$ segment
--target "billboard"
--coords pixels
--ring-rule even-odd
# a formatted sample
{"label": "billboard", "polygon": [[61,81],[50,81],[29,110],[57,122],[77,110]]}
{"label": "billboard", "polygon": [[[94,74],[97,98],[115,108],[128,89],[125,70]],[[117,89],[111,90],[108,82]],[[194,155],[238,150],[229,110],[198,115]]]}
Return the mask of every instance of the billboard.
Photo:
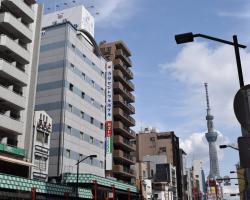
{"label": "billboard", "polygon": [[106,65],[106,113],[105,132],[105,138],[106,152],[106,170],[112,170],[113,158],[112,159],[113,145],[113,63],[111,62],[107,62]]}
{"label": "billboard", "polygon": [[83,5],[80,5],[80,6],[69,8],[68,8],[50,13],[43,16],[42,25],[42,27],[46,27],[62,23],[66,21],[67,21],[71,22],[76,29],[82,29],[87,30],[94,38],[94,18],[89,12]]}

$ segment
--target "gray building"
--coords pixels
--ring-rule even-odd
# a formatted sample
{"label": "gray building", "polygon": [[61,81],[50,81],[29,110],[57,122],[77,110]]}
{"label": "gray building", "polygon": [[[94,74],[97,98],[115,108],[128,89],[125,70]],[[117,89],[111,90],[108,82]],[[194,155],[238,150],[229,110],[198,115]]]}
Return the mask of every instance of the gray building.
{"label": "gray building", "polygon": [[88,159],[80,164],[80,173],[92,173],[100,176],[104,176],[104,164],[105,158],[104,154],[105,136],[105,79],[105,67],[106,61],[96,53],[97,51],[90,41],[94,41],[90,34],[85,35],[77,30],[69,21],[65,20],[61,23],[53,22],[53,25],[49,26],[43,28],[42,36],[36,101],[36,110],[44,110],[52,117],[53,123],[53,133],[51,136],[51,143],[49,167],[49,176],[54,177],[59,176],[64,173],[76,173],[76,161],[94,153],[98,157],[94,159]]}
{"label": "gray building", "polygon": [[[15,170],[17,166],[28,166],[28,163],[23,162],[24,159],[28,161],[31,160],[33,117],[35,102],[35,93],[40,42],[41,20],[43,7],[37,4],[35,0],[1,0],[0,3],[0,126],[1,164],[1,172],[19,175],[19,173],[23,173],[22,176],[28,176],[28,170],[25,169]],[[8,163],[8,157],[12,158],[11,163],[16,163],[9,167]]]}

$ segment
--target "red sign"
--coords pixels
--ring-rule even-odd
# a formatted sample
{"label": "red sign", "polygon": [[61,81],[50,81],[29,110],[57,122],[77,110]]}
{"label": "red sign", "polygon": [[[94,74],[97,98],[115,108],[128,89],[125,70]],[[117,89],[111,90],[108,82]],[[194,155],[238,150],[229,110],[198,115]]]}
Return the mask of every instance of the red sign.
{"label": "red sign", "polygon": [[106,127],[106,135],[105,133],[106,137],[112,137],[112,121],[106,121],[106,125],[105,123]]}

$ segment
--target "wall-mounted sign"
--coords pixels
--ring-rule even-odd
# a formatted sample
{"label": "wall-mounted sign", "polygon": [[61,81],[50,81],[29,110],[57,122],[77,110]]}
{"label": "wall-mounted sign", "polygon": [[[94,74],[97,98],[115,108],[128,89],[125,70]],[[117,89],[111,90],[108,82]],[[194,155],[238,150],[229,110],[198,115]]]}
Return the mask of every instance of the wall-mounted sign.
{"label": "wall-mounted sign", "polygon": [[106,170],[112,170],[112,166],[113,160],[112,156],[113,146],[113,63],[111,62],[107,62],[106,65],[106,116],[105,131],[105,135],[106,141],[105,139],[106,149]]}

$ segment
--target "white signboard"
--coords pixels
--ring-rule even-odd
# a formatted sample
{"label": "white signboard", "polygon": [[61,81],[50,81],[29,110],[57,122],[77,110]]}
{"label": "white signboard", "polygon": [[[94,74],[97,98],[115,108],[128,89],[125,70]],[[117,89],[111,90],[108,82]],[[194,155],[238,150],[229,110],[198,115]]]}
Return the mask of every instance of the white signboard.
{"label": "white signboard", "polygon": [[42,27],[46,27],[62,23],[67,21],[71,22],[76,29],[82,29],[87,30],[94,38],[94,18],[89,12],[83,5],[79,6],[65,9],[58,11],[57,11],[44,15],[43,18],[42,23]]}
{"label": "white signboard", "polygon": [[105,125],[106,149],[106,170],[112,170],[112,165],[113,161],[112,157],[113,147],[113,63],[111,62],[107,62],[106,65],[106,121]]}

